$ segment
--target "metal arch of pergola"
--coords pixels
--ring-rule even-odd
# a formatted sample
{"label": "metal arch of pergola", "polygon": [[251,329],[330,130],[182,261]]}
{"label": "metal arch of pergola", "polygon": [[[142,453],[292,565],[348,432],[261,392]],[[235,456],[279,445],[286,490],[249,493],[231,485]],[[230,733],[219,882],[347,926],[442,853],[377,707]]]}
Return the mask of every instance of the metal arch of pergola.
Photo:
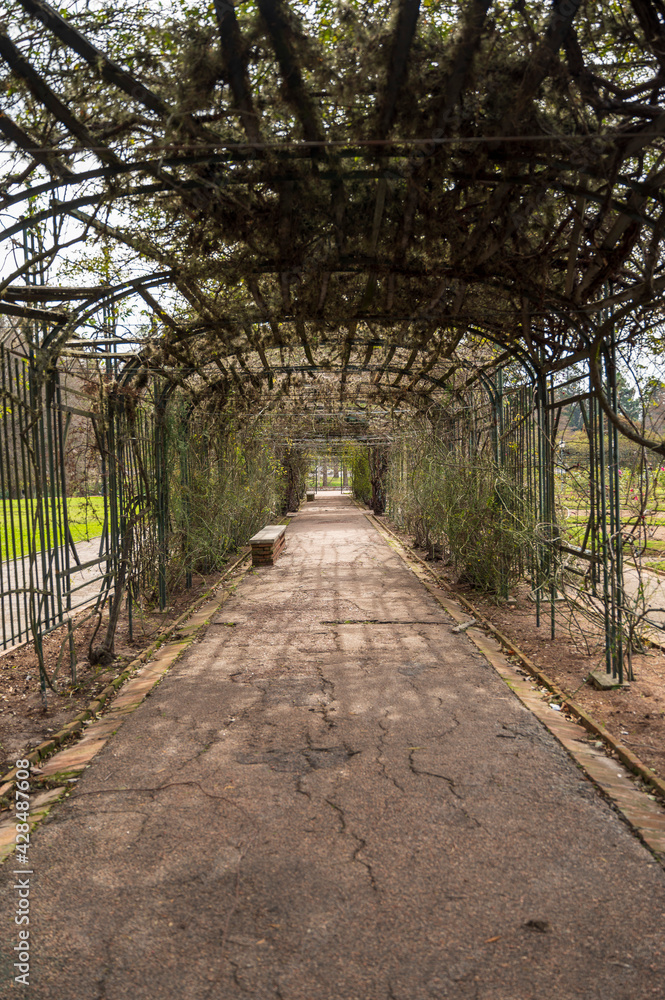
{"label": "metal arch of pergola", "polygon": [[[324,405],[350,433],[345,414],[360,405],[371,418],[361,437],[383,441],[403,410],[426,414],[443,425],[451,409],[469,410],[468,393],[479,392],[488,398],[495,453],[499,456],[508,403],[501,372],[520,367],[527,387],[520,398],[540,429],[539,462],[552,465],[548,417],[554,406],[554,384],[585,371],[593,440],[603,440],[605,420],[610,452],[603,460],[615,466],[617,432],[664,455],[665,443],[647,439],[617,411],[616,353],[658,322],[665,279],[662,158],[665,154],[665,15],[658,0],[631,0],[621,17],[604,4],[564,0],[512,9],[487,0],[424,6],[417,0],[395,0],[378,36],[370,5],[357,4],[357,63],[371,56],[374,85],[350,103],[342,72],[347,27],[339,15],[339,57],[314,18],[299,21],[284,0],[234,4],[214,0],[213,37],[218,59],[217,80],[195,110],[182,105],[167,76],[141,75],[103,47],[104,30],[87,31],[75,7],[67,19],[42,0],[12,0],[13,26],[0,28],[0,56],[14,95],[0,114],[6,168],[0,176],[5,247],[20,236],[23,258],[0,288],[0,307],[14,339],[20,325],[37,396],[56,398],[48,380],[63,365],[95,356],[107,378],[129,393],[148,380],[186,390],[195,404],[217,398],[218,411],[246,416],[278,411],[293,428],[311,421],[298,442],[319,441],[312,417]],[[117,254],[123,277],[77,286],[46,281],[47,268],[74,242],[96,239]],[[152,318],[141,333],[120,331],[115,317],[123,302],[147,309]],[[622,568],[613,562],[605,589],[616,633]],[[591,533],[597,554],[619,528],[615,521]],[[550,485],[540,489],[540,519],[554,524]],[[511,89],[498,112],[492,103],[491,84],[498,79]],[[103,126],[85,113],[86,88],[93,90]],[[317,90],[322,63],[332,67],[324,90]],[[609,53],[606,66],[593,55],[603,39]],[[75,59],[74,85],[61,69]],[[119,558],[107,552],[106,579]]]}

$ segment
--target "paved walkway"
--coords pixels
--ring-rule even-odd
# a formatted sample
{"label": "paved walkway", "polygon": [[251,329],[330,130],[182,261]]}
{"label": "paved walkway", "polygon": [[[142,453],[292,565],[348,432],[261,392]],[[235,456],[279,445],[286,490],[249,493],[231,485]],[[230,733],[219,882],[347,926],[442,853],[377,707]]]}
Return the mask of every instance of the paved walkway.
{"label": "paved walkway", "polygon": [[[31,844],[31,971],[25,995],[33,1000],[413,1000],[446,998],[482,1000],[641,1000],[665,997],[665,877],[662,869],[560,748],[453,623],[348,497],[328,495],[305,507],[289,527],[287,550],[276,565],[250,573],[208,628],[92,762],[69,799],[58,804]],[[20,996],[11,986],[17,890],[11,857],[0,870],[3,901],[0,997]]]}
{"label": "paved walkway", "polygon": [[652,639],[660,645],[665,645],[665,577],[650,571],[646,566],[641,574],[625,565],[624,570],[624,584],[627,606],[639,615],[643,615],[652,626],[645,629],[641,627],[640,632],[645,632]]}
{"label": "paved walkway", "polygon": [[[45,557],[47,561],[47,593],[46,602],[47,612],[42,607],[42,622],[48,614],[50,623],[55,622],[61,601],[65,618],[96,599],[100,591],[102,583],[100,576],[105,572],[106,562],[100,560],[99,552],[100,538],[75,543],[79,562],[86,568],[79,570],[70,550],[69,557],[71,572],[67,578],[61,577],[59,603],[56,582],[53,576],[65,563],[64,548],[51,549]],[[30,558],[26,557],[0,563],[0,650],[4,644],[8,649],[14,644],[27,639],[30,623],[28,594],[30,589]],[[40,588],[44,577],[44,565],[41,551],[35,561],[35,585]],[[71,612],[67,611],[67,592],[71,594]]]}

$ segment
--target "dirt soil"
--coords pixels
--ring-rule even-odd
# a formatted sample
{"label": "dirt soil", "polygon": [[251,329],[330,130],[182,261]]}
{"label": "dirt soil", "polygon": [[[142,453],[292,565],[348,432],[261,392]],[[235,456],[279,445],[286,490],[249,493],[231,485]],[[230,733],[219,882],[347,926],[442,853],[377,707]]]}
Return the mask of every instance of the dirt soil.
{"label": "dirt soil", "polygon": [[516,605],[499,605],[485,596],[463,591],[465,595],[483,615],[526,654],[536,666],[591,715],[595,720],[604,724],[613,737],[624,744],[661,777],[665,778],[665,653],[657,648],[633,657],[634,680],[625,688],[607,691],[598,690],[585,680],[593,669],[605,670],[604,650],[593,636],[586,634],[591,652],[587,652],[585,637],[564,611],[557,612],[555,640],[551,640],[549,620],[536,628],[536,609],[524,593],[518,596]]}
{"label": "dirt soil", "polygon": [[[91,609],[81,611],[76,620],[82,622],[74,631],[77,657],[75,685],[71,677],[66,626],[54,631],[44,639],[44,656],[48,675],[53,679],[57,692],[47,687],[47,706],[45,710],[40,688],[38,662],[31,643],[16,647],[5,653],[0,653],[0,775],[6,774],[23,751],[34,748],[58,731],[78,714],[153,641],[161,631],[183,614],[190,605],[216,584],[222,574],[218,573],[195,579],[192,588],[171,596],[171,602],[162,613],[157,608],[134,609],[131,639],[127,609],[123,611],[117,629],[115,647],[116,659],[112,665],[91,667],[88,657],[88,649],[98,621],[97,617],[90,619]],[[99,643],[106,625],[105,613],[94,643]],[[62,662],[54,677],[57,662],[63,641],[65,646]]]}
{"label": "dirt soil", "polygon": [[625,745],[661,777],[665,779],[665,633],[662,640],[663,648],[650,648],[645,654],[633,654],[634,680],[622,689],[599,691],[586,681],[591,671],[605,669],[603,637],[584,621],[576,622],[565,604],[557,605],[555,621],[555,639],[551,638],[549,605],[544,610],[540,626],[536,625],[536,605],[528,596],[530,588],[525,585],[514,597],[514,602],[498,602],[496,598],[479,592],[456,581],[450,569],[439,559],[431,560],[428,552],[413,546],[412,539],[388,522],[391,529],[444,580],[450,589],[465,597],[487,619],[518,647],[536,666],[595,719],[606,726],[611,735]]}

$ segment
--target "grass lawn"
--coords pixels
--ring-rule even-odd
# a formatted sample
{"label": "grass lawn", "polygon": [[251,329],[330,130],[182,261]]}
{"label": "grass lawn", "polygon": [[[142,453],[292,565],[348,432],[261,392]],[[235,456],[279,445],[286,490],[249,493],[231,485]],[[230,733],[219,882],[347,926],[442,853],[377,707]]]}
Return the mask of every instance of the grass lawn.
{"label": "grass lawn", "polygon": [[[34,501],[28,499],[14,500],[0,499],[0,560],[27,555],[29,550],[29,537],[32,530]],[[96,496],[88,498],[82,497],[68,498],[67,503],[70,530],[74,541],[89,540],[101,534],[103,526],[104,502],[102,497]],[[48,524],[52,537],[52,523],[53,515],[50,498],[44,501],[45,520]],[[62,524],[62,509],[59,500],[55,500],[58,526]],[[36,538],[36,551],[41,550],[41,538],[37,527]]]}
{"label": "grass lawn", "polygon": [[[325,489],[328,490],[340,490],[341,484],[341,477],[334,478],[333,476],[329,476],[327,486],[323,488],[322,477],[319,475],[318,484],[318,489],[321,490]],[[311,483],[308,483],[308,489],[316,488],[313,477]],[[350,476],[349,478],[349,485],[350,483]]]}
{"label": "grass lawn", "polygon": [[[565,537],[575,544],[582,544],[585,532],[589,509],[589,478],[587,470],[573,470],[556,481],[557,500],[562,513],[562,528]],[[646,526],[650,531],[663,525],[665,518],[665,467],[651,471],[649,482],[649,491],[645,506]],[[623,525],[627,528],[635,524],[635,519],[641,510],[640,492],[637,481],[628,470],[622,470],[620,482],[621,515]],[[646,557],[656,557],[665,550],[665,542],[660,539],[649,538],[646,551]]]}

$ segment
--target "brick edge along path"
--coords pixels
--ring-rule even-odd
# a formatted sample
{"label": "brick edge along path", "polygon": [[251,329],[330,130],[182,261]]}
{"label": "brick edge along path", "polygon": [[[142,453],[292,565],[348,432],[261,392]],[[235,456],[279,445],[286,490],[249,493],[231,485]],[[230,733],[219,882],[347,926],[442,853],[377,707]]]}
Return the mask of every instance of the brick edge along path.
{"label": "brick edge along path", "polygon": [[[162,648],[162,663],[141,679],[141,699],[159,674],[164,679],[137,710],[137,699],[88,727],[87,741],[48,760],[41,777],[79,781],[73,794],[57,805],[30,845],[32,949],[29,996],[39,998],[283,997],[291,1000],[458,997],[506,1000],[547,997],[665,997],[663,946],[665,887],[662,869],[546,731],[501,682],[488,660],[559,738],[630,809],[641,809],[642,836],[662,848],[662,812],[568,720],[560,717],[482,632],[454,636],[451,626],[470,617],[445,597],[428,593],[346,497],[321,495],[290,524],[286,553],[274,565],[250,573],[199,638],[190,622],[187,650]],[[0,997],[16,995],[12,979],[15,896],[11,859],[1,869],[4,921]],[[62,796],[62,785],[41,794]]]}
{"label": "brick edge along path", "polygon": [[[607,797],[657,859],[665,866],[665,812],[662,795],[664,784],[646,765],[622,744],[618,744],[607,732],[548,680],[546,686],[534,678],[535,668],[531,662],[529,671],[520,666],[519,657],[527,658],[521,652],[511,661],[503,652],[502,643],[478,627],[466,627],[472,619],[458,601],[431,586],[430,580],[438,577],[403,547],[394,534],[386,530],[373,515],[365,514],[437,601],[451,616],[521,701],[555,737],[587,775]],[[584,718],[580,720],[565,711],[569,703]],[[630,767],[621,762],[624,755]]]}

